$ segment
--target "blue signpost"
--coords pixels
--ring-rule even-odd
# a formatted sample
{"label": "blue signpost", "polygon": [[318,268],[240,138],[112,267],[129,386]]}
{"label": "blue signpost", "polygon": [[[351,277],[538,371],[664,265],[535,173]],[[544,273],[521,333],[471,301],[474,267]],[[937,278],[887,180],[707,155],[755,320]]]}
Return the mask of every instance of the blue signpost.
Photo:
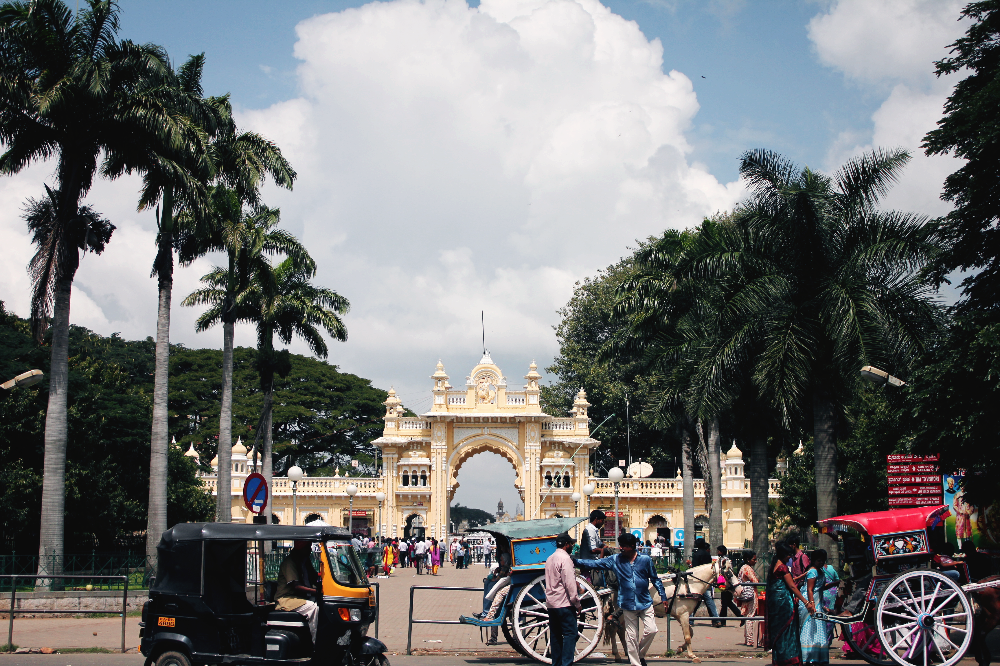
{"label": "blue signpost", "polygon": [[673,544],[676,548],[684,545],[684,536],[685,532],[684,528],[675,528],[672,532],[673,540]]}
{"label": "blue signpost", "polygon": [[243,498],[246,506],[253,514],[262,514],[267,505],[268,501],[268,488],[267,483],[263,475],[259,473],[251,473],[245,481],[243,491]]}

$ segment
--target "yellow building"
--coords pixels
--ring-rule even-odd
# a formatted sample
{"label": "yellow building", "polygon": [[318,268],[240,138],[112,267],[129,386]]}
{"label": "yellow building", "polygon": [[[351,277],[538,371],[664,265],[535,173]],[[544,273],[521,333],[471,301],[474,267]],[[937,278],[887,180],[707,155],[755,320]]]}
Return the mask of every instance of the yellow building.
{"label": "yellow building", "polygon": [[[384,456],[380,478],[343,476],[303,478],[297,485],[297,523],[302,524],[318,517],[331,524],[348,525],[349,489],[355,487],[352,527],[399,538],[420,526],[428,537],[446,538],[450,523],[449,505],[459,485],[457,475],[464,461],[485,450],[504,457],[515,471],[515,486],[523,503],[526,519],[587,514],[591,508],[611,509],[614,504],[614,483],[594,476],[589,468],[590,453],[601,443],[590,437],[589,406],[584,389],[577,394],[570,417],[553,417],[542,412],[539,400],[541,376],[532,362],[522,387],[514,389],[487,352],[466,377],[463,388],[454,388],[440,361],[431,377],[432,407],[419,417],[404,417],[402,403],[391,388],[386,402],[383,436],[374,441]],[[704,503],[704,480],[694,479],[696,525],[683,525],[682,480],[677,478],[625,478],[619,485],[619,521],[630,529],[641,529],[644,539],[654,537],[658,527],[685,528],[688,534],[707,533],[707,510]],[[752,535],[749,482],[745,477],[742,456],[735,444],[722,457],[722,500],[725,546],[741,548]],[[232,448],[232,520],[249,522],[251,516],[241,501],[243,482],[249,472],[246,448],[239,442]],[[292,486],[286,478],[273,481],[271,502],[276,519],[286,524],[292,521]],[[777,479],[769,480],[769,497],[777,498]],[[205,477],[204,482],[216,493],[215,475]],[[588,501],[583,491],[591,484],[595,491]],[[584,495],[580,503],[573,502],[574,492]]]}

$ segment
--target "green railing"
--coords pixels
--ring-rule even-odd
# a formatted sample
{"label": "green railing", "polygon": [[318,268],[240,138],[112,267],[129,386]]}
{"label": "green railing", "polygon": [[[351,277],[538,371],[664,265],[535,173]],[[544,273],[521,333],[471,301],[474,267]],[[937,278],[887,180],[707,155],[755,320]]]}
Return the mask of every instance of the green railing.
{"label": "green railing", "polygon": [[[67,589],[86,589],[88,585],[95,590],[122,590],[125,583],[121,580],[88,581],[88,577],[101,576],[127,576],[129,589],[147,589],[153,572],[144,553],[95,553],[86,554],[73,554],[56,557],[44,558],[40,567],[38,555],[0,555],[0,575],[24,577],[17,580],[18,590],[29,591],[36,586],[45,587],[51,584],[31,580],[32,575],[66,576],[63,586]],[[9,589],[11,579],[5,579],[0,585]]]}

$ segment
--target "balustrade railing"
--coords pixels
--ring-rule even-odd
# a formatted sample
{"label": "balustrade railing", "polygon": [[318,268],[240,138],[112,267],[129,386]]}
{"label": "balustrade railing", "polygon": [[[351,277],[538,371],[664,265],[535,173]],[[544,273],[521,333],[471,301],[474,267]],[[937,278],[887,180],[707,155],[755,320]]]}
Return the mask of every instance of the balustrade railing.
{"label": "balustrade railing", "polygon": [[575,425],[573,419],[569,418],[562,419],[557,419],[550,421],[543,422],[543,426],[542,427],[543,431],[570,431],[575,430]]}

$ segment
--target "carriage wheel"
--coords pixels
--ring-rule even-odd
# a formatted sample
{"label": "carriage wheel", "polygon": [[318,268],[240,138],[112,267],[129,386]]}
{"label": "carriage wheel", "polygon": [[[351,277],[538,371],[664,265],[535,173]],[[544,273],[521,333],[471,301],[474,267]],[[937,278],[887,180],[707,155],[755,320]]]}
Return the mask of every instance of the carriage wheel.
{"label": "carriage wheel", "polygon": [[[514,639],[520,652],[539,662],[547,664],[551,663],[549,616],[545,605],[544,574],[523,587],[517,595],[512,612]],[[582,660],[596,648],[600,640],[604,625],[603,611],[599,597],[588,581],[578,575],[576,581],[583,592],[580,596],[584,611],[577,623],[578,636],[574,661]]]}
{"label": "carriage wheel", "polygon": [[876,613],[876,625],[883,648],[890,658],[900,666],[953,666],[965,655],[973,637],[973,614],[970,602],[960,587],[949,578],[935,571],[921,570],[906,573],[894,578],[880,597]]}
{"label": "carriage wheel", "polygon": [[[867,662],[876,666],[895,666],[896,662],[891,659],[881,645],[873,617],[875,610],[870,610],[862,622],[841,626],[844,638],[851,650]],[[858,629],[857,634],[853,629]]]}
{"label": "carriage wheel", "polygon": [[509,616],[501,626],[501,629],[506,642],[517,651],[521,655],[530,658],[530,655],[524,652],[513,631],[512,625]]}

